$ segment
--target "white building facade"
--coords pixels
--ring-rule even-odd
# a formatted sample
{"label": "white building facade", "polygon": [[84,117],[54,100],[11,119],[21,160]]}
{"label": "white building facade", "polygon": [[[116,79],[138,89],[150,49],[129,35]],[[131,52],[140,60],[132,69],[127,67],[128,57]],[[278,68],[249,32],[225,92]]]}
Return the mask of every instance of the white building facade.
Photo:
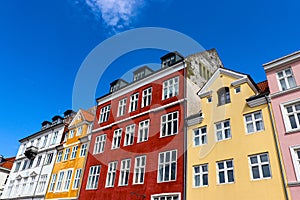
{"label": "white building facade", "polygon": [[67,117],[65,113],[65,118],[58,116],[52,117],[52,122],[46,121],[42,122],[42,129],[38,132],[20,140],[20,146],[14,163],[2,195],[1,199],[23,199],[40,200],[44,199],[54,164],[57,152],[56,148],[61,142],[66,126]]}

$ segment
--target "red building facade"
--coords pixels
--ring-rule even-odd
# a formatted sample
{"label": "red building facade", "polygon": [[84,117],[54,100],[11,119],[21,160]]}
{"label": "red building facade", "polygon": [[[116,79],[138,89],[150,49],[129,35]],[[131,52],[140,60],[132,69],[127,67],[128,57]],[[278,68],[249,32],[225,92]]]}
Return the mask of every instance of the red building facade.
{"label": "red building facade", "polygon": [[185,70],[183,57],[176,53],[170,53],[162,58],[162,68],[155,72],[146,67],[141,68],[134,72],[134,81],[129,84],[121,79],[112,83],[110,93],[98,99],[98,103],[91,140],[79,199],[99,199],[108,200],[115,199],[129,200],[136,199],[159,200],[178,200],[184,198],[184,149],[185,139],[184,135],[185,103]]}

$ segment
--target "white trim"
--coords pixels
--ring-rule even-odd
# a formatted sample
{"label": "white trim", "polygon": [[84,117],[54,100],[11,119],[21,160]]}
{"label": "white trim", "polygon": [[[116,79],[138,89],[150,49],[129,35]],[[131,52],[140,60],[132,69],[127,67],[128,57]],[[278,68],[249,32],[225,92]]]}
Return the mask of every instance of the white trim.
{"label": "white trim", "polygon": [[264,95],[263,97],[252,99],[254,100],[247,101],[247,105],[251,108],[252,108],[263,105],[267,103],[267,101]]}
{"label": "white trim", "polygon": [[178,63],[170,67],[165,68],[162,70],[152,74],[136,82],[134,82],[127,86],[119,90],[118,91],[103,97],[97,100],[98,104],[98,106],[112,100],[124,95],[131,91],[133,91],[147,84],[152,83],[156,80],[163,78],[171,74],[179,71],[180,70],[185,68],[184,61],[179,63]]}
{"label": "white trim", "polygon": [[281,66],[286,65],[299,59],[300,57],[300,51],[296,51],[296,52],[290,54],[274,60],[267,63],[263,64],[264,70],[267,71],[271,70],[273,68],[277,68]]}
{"label": "white trim", "polygon": [[[158,166],[157,173],[157,183],[162,183],[173,182],[177,180],[177,178],[178,172],[177,174],[178,166],[178,150],[176,149],[172,149],[174,150],[168,150],[163,152],[159,152],[158,155],[158,164],[157,168]],[[170,176],[170,180],[164,181],[165,180],[160,181],[159,178],[159,173],[160,163],[161,165],[160,160],[160,155],[163,154],[168,153],[169,151],[170,155],[170,159],[169,163],[172,163],[172,152],[175,151],[176,153],[176,164],[175,179],[173,180],[171,180],[171,174],[168,176]],[[171,168],[171,164],[170,167],[170,172],[172,171]],[[161,163],[163,164],[166,162]],[[165,178],[163,177],[162,177],[163,179]]]}
{"label": "white trim", "polygon": [[296,129],[292,129],[290,125],[289,118],[288,120],[287,113],[285,107],[289,105],[294,105],[292,104],[300,103],[300,98],[298,99],[296,99],[285,102],[280,104],[280,107],[283,120],[286,133],[293,132],[295,132],[300,131],[300,127]]}
{"label": "white trim", "polygon": [[154,200],[155,197],[166,196],[178,195],[178,200],[181,200],[181,193],[179,192],[175,192],[173,193],[163,193],[155,194],[151,195],[151,200]]}
{"label": "white trim", "polygon": [[149,113],[152,112],[157,112],[164,109],[183,102],[186,100],[184,99],[180,99],[176,101],[163,106],[160,106],[156,108],[151,109],[146,111],[130,117],[117,121],[114,122],[109,124],[110,125],[103,126],[99,128],[93,130],[92,133],[96,133],[97,132],[111,127],[117,124],[133,119]]}
{"label": "white trim", "polygon": [[300,182],[300,164],[298,164],[296,163],[296,159],[298,159],[296,154],[295,151],[296,149],[300,149],[300,144],[294,146],[290,146],[289,148],[291,155],[294,168],[296,177],[298,182]]}
{"label": "white trim", "polygon": [[290,93],[295,92],[299,90],[300,90],[300,86],[297,86],[286,90],[277,92],[272,94],[270,94],[271,98],[274,98],[289,94]]}

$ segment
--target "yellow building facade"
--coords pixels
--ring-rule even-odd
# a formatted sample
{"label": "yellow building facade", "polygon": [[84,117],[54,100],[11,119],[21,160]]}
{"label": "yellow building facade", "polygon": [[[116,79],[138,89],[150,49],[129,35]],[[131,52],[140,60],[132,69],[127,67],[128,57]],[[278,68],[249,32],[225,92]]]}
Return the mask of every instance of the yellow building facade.
{"label": "yellow building facade", "polygon": [[257,86],[249,76],[225,69],[218,69],[207,83],[198,93],[201,105],[201,110],[198,115],[189,116],[187,120],[188,127],[187,138],[188,145],[187,148],[187,200],[202,199],[206,199],[215,200],[219,199],[242,200],[280,200],[287,199],[288,194],[284,186],[285,179],[282,166],[279,160],[280,156],[276,146],[276,137],[273,130],[266,97],[267,91],[262,91],[267,88],[262,84]]}
{"label": "yellow building facade", "polygon": [[78,199],[79,194],[80,190],[82,177],[84,172],[85,163],[88,152],[89,146],[89,142],[85,136],[91,131],[94,118],[94,114],[91,113],[84,110],[80,109],[76,114],[72,121],[71,121],[62,143],[58,148],[58,152],[52,172],[50,181],[46,195],[46,199]]}

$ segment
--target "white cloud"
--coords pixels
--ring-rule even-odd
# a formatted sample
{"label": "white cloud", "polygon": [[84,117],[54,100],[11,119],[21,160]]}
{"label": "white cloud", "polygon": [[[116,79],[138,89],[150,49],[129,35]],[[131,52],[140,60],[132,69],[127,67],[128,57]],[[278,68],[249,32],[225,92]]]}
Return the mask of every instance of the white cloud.
{"label": "white cloud", "polygon": [[117,31],[125,28],[131,25],[138,13],[139,9],[140,8],[144,6],[146,2],[146,0],[85,0],[86,4],[90,7],[93,12],[97,17],[101,17],[105,25],[111,28],[115,31]]}

